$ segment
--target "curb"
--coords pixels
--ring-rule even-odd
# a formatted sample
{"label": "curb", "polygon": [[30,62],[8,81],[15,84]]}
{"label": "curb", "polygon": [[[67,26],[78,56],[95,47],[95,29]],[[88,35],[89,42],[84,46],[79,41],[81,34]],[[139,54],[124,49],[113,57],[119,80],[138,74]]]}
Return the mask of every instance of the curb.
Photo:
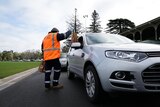
{"label": "curb", "polygon": [[37,67],[35,68],[34,68],[27,70],[23,72],[18,73],[8,77],[1,79],[0,80],[0,91],[14,84],[19,81],[32,74],[35,72],[37,72],[38,67]]}

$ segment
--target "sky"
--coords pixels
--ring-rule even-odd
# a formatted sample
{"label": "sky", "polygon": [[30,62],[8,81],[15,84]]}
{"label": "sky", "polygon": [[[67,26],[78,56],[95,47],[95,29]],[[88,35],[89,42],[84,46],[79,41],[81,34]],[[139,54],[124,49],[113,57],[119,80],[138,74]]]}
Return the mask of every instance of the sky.
{"label": "sky", "polygon": [[[158,17],[160,16],[158,12],[160,9],[160,0],[0,0],[0,52],[7,50],[7,51],[12,50],[15,52],[23,52],[27,50],[40,50],[42,41],[45,35],[54,27],[58,28],[61,34],[67,32],[67,25],[66,21],[67,21],[73,16],[75,12],[75,7],[77,10],[77,17],[80,21],[82,23],[83,27],[91,25],[91,15],[94,10],[99,14],[101,25],[104,29],[109,19],[123,18],[128,19],[133,22],[134,22],[136,26]],[[89,15],[87,18],[82,17],[85,15]]]}

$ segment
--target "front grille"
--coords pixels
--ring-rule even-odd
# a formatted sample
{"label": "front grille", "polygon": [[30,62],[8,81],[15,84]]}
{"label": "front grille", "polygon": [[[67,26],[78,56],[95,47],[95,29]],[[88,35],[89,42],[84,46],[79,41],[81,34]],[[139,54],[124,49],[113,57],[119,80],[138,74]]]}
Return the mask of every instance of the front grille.
{"label": "front grille", "polygon": [[149,67],[145,70],[142,72],[142,78],[144,82],[144,83],[149,84],[160,84],[160,63],[156,64],[155,64]]}
{"label": "front grille", "polygon": [[160,57],[160,52],[147,52],[146,54],[150,57]]}
{"label": "front grille", "polygon": [[146,89],[151,90],[160,90],[160,86],[145,86]]}

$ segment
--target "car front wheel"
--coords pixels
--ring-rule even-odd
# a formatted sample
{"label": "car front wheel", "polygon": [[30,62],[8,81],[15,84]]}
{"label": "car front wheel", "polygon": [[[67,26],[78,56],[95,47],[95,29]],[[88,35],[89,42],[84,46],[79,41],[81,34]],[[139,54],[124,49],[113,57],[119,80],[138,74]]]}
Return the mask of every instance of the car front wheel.
{"label": "car front wheel", "polygon": [[95,69],[93,66],[88,66],[85,70],[85,77],[84,81],[85,79],[85,84],[86,92],[88,97],[91,102],[98,102],[101,96],[101,93],[102,91],[99,79]]}

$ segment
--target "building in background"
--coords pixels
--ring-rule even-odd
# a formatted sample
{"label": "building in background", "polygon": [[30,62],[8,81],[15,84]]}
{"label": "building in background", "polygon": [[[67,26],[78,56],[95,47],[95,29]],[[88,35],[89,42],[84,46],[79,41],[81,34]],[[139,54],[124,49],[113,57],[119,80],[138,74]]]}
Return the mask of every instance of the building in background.
{"label": "building in background", "polygon": [[160,17],[158,17],[154,19],[149,21],[137,26],[134,28],[130,30],[126,31],[120,34],[127,37],[135,41],[139,41],[150,40],[160,40]]}

